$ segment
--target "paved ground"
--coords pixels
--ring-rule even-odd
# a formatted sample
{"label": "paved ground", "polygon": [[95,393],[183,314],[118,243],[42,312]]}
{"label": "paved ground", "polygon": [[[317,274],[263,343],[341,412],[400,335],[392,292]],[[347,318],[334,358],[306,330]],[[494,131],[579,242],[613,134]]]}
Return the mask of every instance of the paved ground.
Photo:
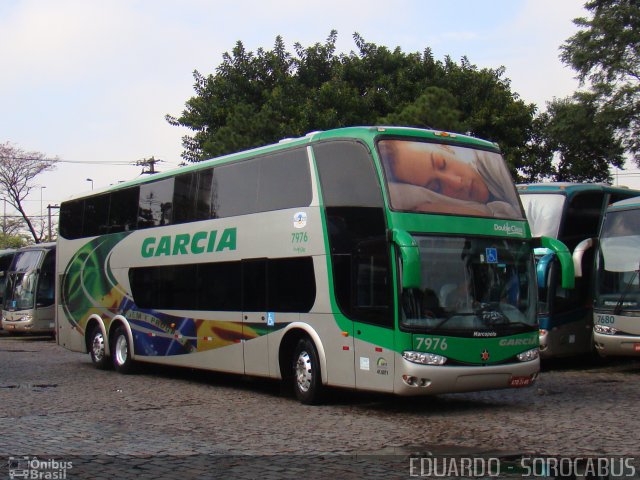
{"label": "paved ground", "polygon": [[[419,464],[411,464],[411,457],[432,459],[432,455],[463,457],[472,451],[476,457],[501,459],[502,468],[523,467],[522,458],[552,456],[633,457],[636,466],[640,460],[640,416],[636,414],[640,388],[640,360],[618,360],[602,363],[584,359],[555,363],[545,369],[533,388],[437,396],[433,398],[412,398],[333,392],[325,406],[305,406],[281,392],[278,383],[188,370],[145,367],[138,374],[126,376],[94,369],[87,355],[68,352],[46,337],[12,337],[0,332],[0,466],[0,478],[31,463],[42,472],[64,472],[67,478],[339,478],[411,478],[420,475]],[[64,469],[62,462],[71,462],[72,468]]]}

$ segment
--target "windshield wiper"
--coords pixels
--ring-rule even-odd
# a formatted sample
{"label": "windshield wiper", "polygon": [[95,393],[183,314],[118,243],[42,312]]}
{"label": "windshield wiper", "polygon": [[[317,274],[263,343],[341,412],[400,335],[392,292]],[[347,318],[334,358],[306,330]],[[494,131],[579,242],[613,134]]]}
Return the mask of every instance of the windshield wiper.
{"label": "windshield wiper", "polygon": [[477,317],[489,326],[506,325],[510,323],[509,318],[499,310],[499,303],[494,302],[492,303],[480,303],[480,305],[472,311],[460,312],[452,312],[447,318],[443,318],[434,328],[436,329],[444,325],[452,318],[456,317],[473,316]]}
{"label": "windshield wiper", "polygon": [[455,317],[468,316],[476,315],[476,313],[474,312],[456,312],[449,314],[449,316],[442,319],[438,324],[433,327],[434,329],[438,329],[450,320]]}
{"label": "windshield wiper", "polygon": [[490,326],[503,325],[509,323],[509,318],[501,311],[499,303],[495,302],[489,303],[480,303],[479,307],[474,310],[474,314],[480,318],[485,323]]}
{"label": "windshield wiper", "polygon": [[613,315],[618,315],[621,313],[624,300],[629,292],[631,286],[635,280],[638,275],[640,268],[639,264],[639,268],[635,270],[632,276],[626,284],[624,288],[620,298],[617,303],[613,311]]}

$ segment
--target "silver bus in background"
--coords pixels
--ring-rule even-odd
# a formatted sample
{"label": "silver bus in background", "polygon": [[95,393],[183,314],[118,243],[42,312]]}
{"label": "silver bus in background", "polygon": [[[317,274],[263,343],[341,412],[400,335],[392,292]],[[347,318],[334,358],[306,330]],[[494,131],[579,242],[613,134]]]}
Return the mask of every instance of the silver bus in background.
{"label": "silver bus in background", "polygon": [[596,255],[596,261],[593,338],[596,349],[601,356],[611,355],[640,356],[640,281],[639,277],[640,263],[640,196],[630,199],[618,202],[609,207],[601,230]]}
{"label": "silver bus in background", "polygon": [[2,329],[1,322],[2,319],[1,310],[3,304],[4,292],[6,284],[7,273],[10,267],[12,262],[15,255],[15,249],[4,249],[0,251],[0,329]]}
{"label": "silver bus in background", "polygon": [[55,243],[44,243],[21,248],[17,250],[5,277],[5,283],[2,313],[2,326],[4,330],[18,332],[55,333]]}

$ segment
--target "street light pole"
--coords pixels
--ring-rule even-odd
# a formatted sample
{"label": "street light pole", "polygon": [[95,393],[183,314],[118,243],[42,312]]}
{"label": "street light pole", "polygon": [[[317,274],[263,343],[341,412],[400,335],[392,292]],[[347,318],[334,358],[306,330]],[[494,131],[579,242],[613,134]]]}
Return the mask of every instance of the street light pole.
{"label": "street light pole", "polygon": [[47,186],[40,186],[40,219],[43,220],[43,199],[42,192],[46,187]]}

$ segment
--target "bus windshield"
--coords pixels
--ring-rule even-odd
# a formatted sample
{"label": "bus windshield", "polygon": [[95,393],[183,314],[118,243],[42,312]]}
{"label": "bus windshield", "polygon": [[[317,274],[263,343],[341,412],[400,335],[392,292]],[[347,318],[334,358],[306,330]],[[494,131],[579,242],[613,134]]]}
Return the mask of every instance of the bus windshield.
{"label": "bus windshield", "polygon": [[532,236],[537,237],[545,236],[553,238],[558,238],[560,224],[566,197],[559,194],[522,194],[521,199],[531,230]]}
{"label": "bus windshield", "polygon": [[7,280],[5,302],[4,308],[8,310],[23,310],[30,309],[35,307],[37,275],[37,267],[44,252],[40,251],[25,251],[17,254],[15,258],[12,270],[9,274]]}
{"label": "bus windshield", "polygon": [[597,272],[595,306],[603,308],[626,309],[638,310],[640,306],[640,281],[639,277],[640,261],[640,209],[609,212],[604,223],[599,246]]}
{"label": "bus windshield", "polygon": [[530,244],[520,240],[447,237],[436,237],[415,235],[420,250],[422,277],[420,289],[404,289],[402,296],[402,326],[409,329],[435,333],[469,335],[501,335],[536,330],[536,297]]}
{"label": "bus windshield", "polygon": [[379,141],[378,146],[386,178],[392,208],[399,211],[414,212],[439,213],[511,219],[523,219],[524,217],[510,173],[499,153],[471,148],[412,140],[386,139]]}

